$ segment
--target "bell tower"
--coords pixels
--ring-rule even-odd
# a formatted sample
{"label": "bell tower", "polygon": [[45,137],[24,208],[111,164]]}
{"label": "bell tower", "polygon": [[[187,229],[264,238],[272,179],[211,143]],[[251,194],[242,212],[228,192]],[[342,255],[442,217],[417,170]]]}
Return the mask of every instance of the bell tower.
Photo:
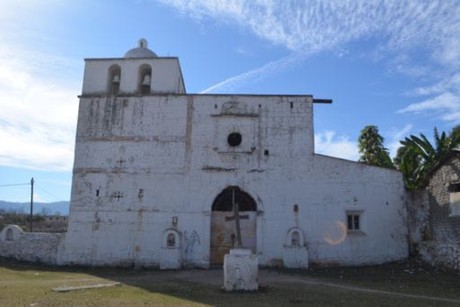
{"label": "bell tower", "polygon": [[129,95],[138,95],[142,96],[160,94],[185,94],[185,87],[179,61],[177,57],[158,57],[153,51],[148,48],[148,42],[144,39],[140,39],[137,47],[131,49],[126,52],[123,58],[110,58],[86,59],[82,95]]}

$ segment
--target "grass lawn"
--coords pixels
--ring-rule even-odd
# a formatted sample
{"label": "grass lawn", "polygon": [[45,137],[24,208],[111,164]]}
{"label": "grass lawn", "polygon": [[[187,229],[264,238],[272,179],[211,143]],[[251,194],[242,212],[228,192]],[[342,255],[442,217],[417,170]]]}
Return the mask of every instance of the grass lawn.
{"label": "grass lawn", "polygon": [[[201,305],[284,306],[289,305],[338,306],[460,306],[460,275],[441,271],[413,264],[392,264],[381,266],[358,268],[345,268],[311,269],[307,271],[275,270],[260,270],[259,275],[260,291],[252,293],[227,293],[221,290],[223,279],[222,270],[162,271],[148,270],[138,272],[123,269],[48,267],[16,262],[0,258],[0,306],[93,306],[186,305]],[[114,282],[121,282],[118,286],[62,292],[54,292],[53,288],[67,286],[88,286]]]}

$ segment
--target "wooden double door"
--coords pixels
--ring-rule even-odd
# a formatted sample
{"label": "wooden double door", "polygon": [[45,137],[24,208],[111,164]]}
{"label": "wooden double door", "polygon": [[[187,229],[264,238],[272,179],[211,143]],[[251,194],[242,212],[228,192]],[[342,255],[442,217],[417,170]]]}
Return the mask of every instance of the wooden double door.
{"label": "wooden double door", "polygon": [[229,187],[225,189],[216,197],[212,206],[211,223],[210,261],[211,265],[219,265],[223,263],[224,256],[228,253],[230,249],[238,245],[237,230],[237,225],[234,206],[237,206],[237,208],[242,246],[245,248],[251,249],[253,253],[256,253],[257,240],[257,205],[253,198],[247,193],[237,187]]}

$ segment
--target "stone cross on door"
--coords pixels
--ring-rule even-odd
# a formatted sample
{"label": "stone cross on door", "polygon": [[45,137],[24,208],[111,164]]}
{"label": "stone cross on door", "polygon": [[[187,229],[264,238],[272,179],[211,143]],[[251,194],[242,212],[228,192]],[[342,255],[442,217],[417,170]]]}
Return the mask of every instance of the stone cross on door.
{"label": "stone cross on door", "polygon": [[236,235],[237,243],[237,247],[242,247],[242,240],[241,235],[240,220],[243,219],[247,219],[250,217],[247,215],[239,215],[239,204],[235,202],[235,191],[233,188],[232,193],[232,210],[234,215],[230,217],[226,217],[225,220],[228,221],[235,221]]}

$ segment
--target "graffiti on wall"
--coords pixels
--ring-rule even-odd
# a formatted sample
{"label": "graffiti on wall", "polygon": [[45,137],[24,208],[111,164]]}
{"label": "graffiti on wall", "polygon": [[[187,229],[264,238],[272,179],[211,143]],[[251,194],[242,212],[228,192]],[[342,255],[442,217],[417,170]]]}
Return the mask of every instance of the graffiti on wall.
{"label": "graffiti on wall", "polygon": [[184,231],[185,251],[185,255],[188,256],[192,254],[193,254],[193,252],[195,244],[197,244],[201,245],[200,239],[198,234],[196,230],[193,230],[190,235],[187,231]]}

